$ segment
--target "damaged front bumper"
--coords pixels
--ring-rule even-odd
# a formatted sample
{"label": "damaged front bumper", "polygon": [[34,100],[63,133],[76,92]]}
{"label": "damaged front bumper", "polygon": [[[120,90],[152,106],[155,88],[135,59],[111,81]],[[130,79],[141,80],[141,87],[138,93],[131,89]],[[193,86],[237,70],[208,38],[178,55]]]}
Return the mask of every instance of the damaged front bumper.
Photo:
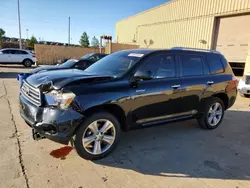
{"label": "damaged front bumper", "polygon": [[85,117],[81,114],[70,108],[65,110],[49,107],[38,107],[32,104],[21,95],[19,96],[20,106],[20,114],[25,121],[33,129],[33,138],[37,140],[41,139],[45,137],[56,142],[63,144],[68,144],[70,140],[75,133],[75,130],[84,119]]}

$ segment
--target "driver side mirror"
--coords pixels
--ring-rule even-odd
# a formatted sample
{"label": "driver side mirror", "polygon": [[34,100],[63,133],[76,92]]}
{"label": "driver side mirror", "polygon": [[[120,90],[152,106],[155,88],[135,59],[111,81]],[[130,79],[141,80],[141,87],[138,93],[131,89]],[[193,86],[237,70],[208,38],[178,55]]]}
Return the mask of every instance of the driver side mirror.
{"label": "driver side mirror", "polygon": [[143,70],[144,71],[140,70],[139,70],[135,73],[134,78],[137,80],[149,80],[153,79],[152,72],[151,71],[147,71]]}

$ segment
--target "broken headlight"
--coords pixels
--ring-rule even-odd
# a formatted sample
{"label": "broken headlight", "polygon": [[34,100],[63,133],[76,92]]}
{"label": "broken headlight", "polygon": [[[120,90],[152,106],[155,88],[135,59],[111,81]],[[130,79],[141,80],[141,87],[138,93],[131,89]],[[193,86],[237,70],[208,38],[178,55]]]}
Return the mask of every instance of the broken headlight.
{"label": "broken headlight", "polygon": [[68,107],[71,103],[75,97],[75,94],[71,92],[65,92],[65,93],[58,91],[53,90],[53,91],[50,92],[45,94],[45,98],[46,102],[49,106],[53,106],[57,107],[61,109],[65,109],[68,108]]}

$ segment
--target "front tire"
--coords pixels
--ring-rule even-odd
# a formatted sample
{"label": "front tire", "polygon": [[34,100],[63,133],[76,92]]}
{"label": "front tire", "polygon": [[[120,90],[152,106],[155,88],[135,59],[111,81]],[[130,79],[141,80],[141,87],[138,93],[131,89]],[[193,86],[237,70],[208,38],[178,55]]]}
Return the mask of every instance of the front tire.
{"label": "front tire", "polygon": [[26,67],[31,67],[32,65],[32,61],[28,59],[27,59],[23,61],[23,65]]}
{"label": "front tire", "polygon": [[107,112],[99,112],[92,115],[85,120],[80,126],[77,130],[76,134],[73,138],[72,142],[79,156],[85,159],[90,160],[95,160],[103,158],[109,154],[115,147],[119,139],[120,135],[120,124],[116,117],[111,114]]}
{"label": "front tire", "polygon": [[201,128],[208,129],[214,129],[218,127],[221,123],[223,119],[224,115],[225,107],[223,102],[220,98],[214,97],[209,99],[208,99],[205,101],[204,102],[200,113],[201,113],[197,120]]}

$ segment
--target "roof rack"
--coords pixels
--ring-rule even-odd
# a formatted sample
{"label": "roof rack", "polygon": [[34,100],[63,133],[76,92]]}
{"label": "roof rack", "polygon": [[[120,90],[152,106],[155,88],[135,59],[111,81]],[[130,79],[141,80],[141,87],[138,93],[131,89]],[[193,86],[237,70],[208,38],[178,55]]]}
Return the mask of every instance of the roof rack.
{"label": "roof rack", "polygon": [[205,49],[195,48],[181,47],[172,47],[171,50],[185,50],[194,51],[207,52],[220,54],[220,52],[215,50],[211,50]]}

